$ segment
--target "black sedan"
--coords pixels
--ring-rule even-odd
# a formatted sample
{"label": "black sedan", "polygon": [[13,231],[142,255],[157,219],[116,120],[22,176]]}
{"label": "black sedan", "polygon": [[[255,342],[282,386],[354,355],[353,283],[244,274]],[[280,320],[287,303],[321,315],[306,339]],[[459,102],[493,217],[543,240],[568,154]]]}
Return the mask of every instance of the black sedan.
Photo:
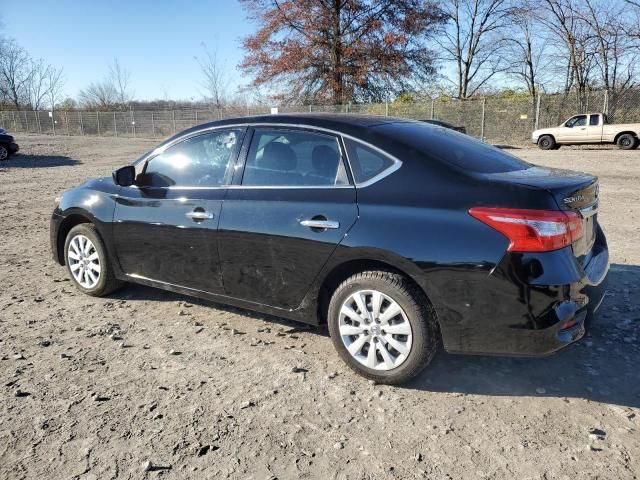
{"label": "black sedan", "polygon": [[19,146],[15,142],[14,137],[6,132],[5,130],[0,128],[0,161],[6,160],[13,154],[19,152]]}
{"label": "black sedan", "polygon": [[381,117],[334,115],[281,115],[232,119],[201,125],[177,134],[110,177],[94,179],[61,194],[51,220],[51,243],[55,259],[67,268],[77,287],[88,295],[103,296],[130,281],[313,324],[327,323],[335,348],[348,365],[363,376],[385,383],[402,383],[428,365],[441,344],[449,352],[531,355],[549,354],[579,339],[585,333],[585,320],[598,308],[609,263],[606,239],[598,223],[598,181],[592,175],[537,167],[467,136],[420,122]]}
{"label": "black sedan", "polygon": [[455,125],[441,120],[433,119],[424,119],[423,122],[449,129],[462,133],[467,133],[466,128],[467,127]]}

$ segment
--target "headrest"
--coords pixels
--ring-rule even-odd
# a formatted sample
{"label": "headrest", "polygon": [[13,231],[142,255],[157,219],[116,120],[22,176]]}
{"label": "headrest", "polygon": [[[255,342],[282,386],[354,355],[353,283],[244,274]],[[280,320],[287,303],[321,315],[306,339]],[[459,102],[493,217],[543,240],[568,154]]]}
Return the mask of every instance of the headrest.
{"label": "headrest", "polygon": [[260,161],[260,167],[281,171],[288,171],[295,170],[297,166],[297,160],[296,155],[292,148],[288,145],[280,142],[271,142],[264,149],[262,157]]}
{"label": "headrest", "polygon": [[322,176],[335,176],[338,166],[338,162],[340,161],[340,157],[337,151],[326,145],[317,145],[312,152],[312,164],[315,171]]}

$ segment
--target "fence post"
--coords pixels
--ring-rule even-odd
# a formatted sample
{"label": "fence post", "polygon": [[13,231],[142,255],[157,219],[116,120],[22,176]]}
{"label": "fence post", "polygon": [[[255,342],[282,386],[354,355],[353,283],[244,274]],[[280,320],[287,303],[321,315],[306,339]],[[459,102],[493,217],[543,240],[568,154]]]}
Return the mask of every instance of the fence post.
{"label": "fence post", "polygon": [[35,111],[36,118],[36,122],[38,127],[38,131],[40,135],[42,133],[40,120],[39,117],[39,112],[37,111]]}
{"label": "fence post", "polygon": [[172,116],[173,132],[175,135],[176,131],[176,127],[175,114],[175,110],[172,110]]}
{"label": "fence post", "polygon": [[17,124],[15,118],[15,112],[12,111],[12,119],[14,127],[14,131],[17,131]]}
{"label": "fence post", "polygon": [[83,122],[82,111],[80,111],[80,123],[81,135],[84,136],[84,129]]}
{"label": "fence post", "polygon": [[435,99],[432,99],[431,103],[431,107],[430,118],[432,120],[434,119],[434,115]]}
{"label": "fence post", "polygon": [[29,130],[29,125],[28,121],[27,112],[25,111],[23,111],[25,120],[26,129],[27,133]]}
{"label": "fence post", "polygon": [[152,131],[152,137],[155,138],[155,125],[154,118],[154,114],[152,111],[151,115]]}
{"label": "fence post", "polygon": [[114,131],[115,137],[118,137],[117,126],[116,113],[114,110],[113,115]]}
{"label": "fence post", "polygon": [[133,137],[136,138],[135,120],[134,114],[133,110],[130,110],[131,114],[131,120]]}
{"label": "fence post", "polygon": [[97,125],[97,133],[99,137],[100,135],[100,126],[99,113],[100,112],[96,111]]}
{"label": "fence post", "polygon": [[68,119],[68,115],[66,111],[65,110],[64,115],[65,121],[67,133],[68,136],[70,136],[69,125]]}
{"label": "fence post", "polygon": [[485,140],[484,136],[485,126],[485,114],[486,98],[483,98],[482,103],[482,109],[481,128],[481,140],[483,141]]}
{"label": "fence post", "polygon": [[540,112],[541,96],[542,95],[538,94],[536,102],[535,119],[534,130],[537,130],[539,127],[539,116]]}
{"label": "fence post", "polygon": [[51,118],[53,133],[54,137],[56,135],[55,124],[55,112],[52,108],[51,114]]}

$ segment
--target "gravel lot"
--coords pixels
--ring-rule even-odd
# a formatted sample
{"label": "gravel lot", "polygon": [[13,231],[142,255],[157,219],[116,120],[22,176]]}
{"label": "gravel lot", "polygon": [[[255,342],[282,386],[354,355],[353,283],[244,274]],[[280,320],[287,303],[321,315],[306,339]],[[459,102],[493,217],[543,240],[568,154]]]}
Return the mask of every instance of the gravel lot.
{"label": "gravel lot", "polygon": [[49,249],[49,217],[56,194],[90,177],[109,174],[113,168],[127,163],[157,142],[137,139],[28,136],[19,138],[22,154],[0,165],[0,281],[0,478],[254,478],[321,478],[325,479],[412,478],[626,479],[640,476],[640,242],[640,151],[566,148],[553,152],[524,149],[510,151],[538,164],[588,171],[601,179],[601,222],[608,237],[612,263],[607,298],[588,338],[544,360],[438,355],[430,369],[404,388],[373,385],[350,372],[339,360],[325,331],[144,287],[130,286],[107,298],[93,298],[77,293],[63,268],[53,263]]}

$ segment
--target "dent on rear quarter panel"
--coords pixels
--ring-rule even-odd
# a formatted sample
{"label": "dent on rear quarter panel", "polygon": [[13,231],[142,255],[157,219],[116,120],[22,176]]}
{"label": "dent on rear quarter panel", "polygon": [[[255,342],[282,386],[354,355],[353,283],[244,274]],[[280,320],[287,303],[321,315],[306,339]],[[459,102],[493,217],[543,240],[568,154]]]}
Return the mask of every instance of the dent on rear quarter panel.
{"label": "dent on rear quarter panel", "polygon": [[466,211],[382,205],[359,203],[360,218],[342,244],[346,247],[381,252],[378,259],[388,262],[412,277],[424,291],[436,310],[446,348],[458,346],[457,330],[468,318],[478,295],[482,296],[488,275],[503,256],[508,243],[504,236],[470,217]]}

